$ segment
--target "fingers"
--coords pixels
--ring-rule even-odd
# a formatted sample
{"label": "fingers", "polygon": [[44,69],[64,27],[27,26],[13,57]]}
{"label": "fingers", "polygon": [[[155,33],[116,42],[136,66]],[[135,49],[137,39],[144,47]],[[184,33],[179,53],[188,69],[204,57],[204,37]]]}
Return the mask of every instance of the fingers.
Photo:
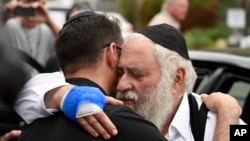
{"label": "fingers", "polygon": [[49,15],[47,9],[43,6],[45,5],[41,5],[41,4],[37,6],[36,11],[36,16],[38,21],[41,22],[47,22],[51,19],[49,19]]}
{"label": "fingers", "polygon": [[93,136],[96,137],[100,135],[105,139],[110,139],[111,137],[112,136],[117,135],[117,130],[113,123],[111,121],[103,111],[101,111],[94,115],[92,115],[80,118],[77,119],[79,124],[89,133]]}
{"label": "fingers", "polygon": [[123,102],[114,98],[109,96],[105,96],[106,98],[106,103],[111,105],[115,105],[119,106],[123,105]]}
{"label": "fingers", "polygon": [[36,2],[34,2],[30,3],[30,6],[36,9],[37,8],[42,4],[38,1]]}
{"label": "fingers", "polygon": [[78,123],[90,134],[95,137],[98,137],[99,135],[97,131],[90,125],[86,119],[87,117],[91,117],[92,115],[84,117],[82,117],[77,119]]}
{"label": "fingers", "polygon": [[216,102],[218,102],[212,99],[213,97],[212,98],[210,94],[210,98],[208,94],[201,94],[200,97],[201,95],[201,99],[205,104],[206,106],[209,110],[214,112],[217,113],[217,112],[216,104],[217,106]]}
{"label": "fingers", "polygon": [[216,113],[226,113],[226,112],[230,113],[234,113],[236,115],[240,115],[242,111],[241,107],[238,102],[235,98],[228,94],[223,93],[219,92],[215,92],[208,95],[206,94],[201,94],[201,98],[202,100],[206,105],[208,109]]}
{"label": "fingers", "polygon": [[13,130],[7,133],[2,137],[1,136],[0,141],[7,141],[11,140],[15,138],[18,138],[21,134],[21,130]]}
{"label": "fingers", "polygon": [[100,120],[101,125],[104,126],[104,127],[108,132],[110,134],[113,136],[117,135],[118,132],[115,126],[106,114],[102,111],[103,112],[100,112],[94,115],[98,120],[99,122]]}
{"label": "fingers", "polygon": [[19,3],[17,0],[12,0],[8,3],[7,3],[5,7],[12,11]]}
{"label": "fingers", "polygon": [[207,96],[209,95],[206,94],[200,94],[202,100],[204,103],[207,99]]}

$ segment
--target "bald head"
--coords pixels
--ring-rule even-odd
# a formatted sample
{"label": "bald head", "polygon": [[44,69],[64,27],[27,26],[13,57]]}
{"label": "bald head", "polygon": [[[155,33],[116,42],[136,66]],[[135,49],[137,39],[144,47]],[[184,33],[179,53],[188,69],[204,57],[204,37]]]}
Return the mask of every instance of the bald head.
{"label": "bald head", "polygon": [[189,0],[165,0],[164,9],[168,11],[171,16],[178,21],[182,21],[186,19],[188,12],[189,4]]}

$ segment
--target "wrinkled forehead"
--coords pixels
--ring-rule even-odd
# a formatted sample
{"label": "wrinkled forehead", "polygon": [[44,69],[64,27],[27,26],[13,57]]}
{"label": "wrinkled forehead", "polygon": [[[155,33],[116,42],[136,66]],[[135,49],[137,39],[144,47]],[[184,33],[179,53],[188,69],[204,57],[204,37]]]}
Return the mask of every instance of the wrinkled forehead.
{"label": "wrinkled forehead", "polygon": [[143,35],[141,34],[135,33],[125,38],[122,48],[122,50],[120,58],[120,62],[125,64],[126,63],[127,65],[128,62],[133,64],[141,62],[151,62],[155,60],[153,53],[155,43],[150,40]]}
{"label": "wrinkled forehead", "polygon": [[[141,45],[143,45],[141,44],[146,45],[145,48],[147,47],[151,47],[155,45],[155,43],[151,40],[142,34],[138,33],[133,33],[133,34],[126,36],[124,39],[124,47],[130,47],[128,48],[132,47],[130,48],[142,47],[140,46],[136,46],[137,44]],[[126,46],[125,45],[129,44],[130,45]],[[132,45],[134,44],[135,46]]]}

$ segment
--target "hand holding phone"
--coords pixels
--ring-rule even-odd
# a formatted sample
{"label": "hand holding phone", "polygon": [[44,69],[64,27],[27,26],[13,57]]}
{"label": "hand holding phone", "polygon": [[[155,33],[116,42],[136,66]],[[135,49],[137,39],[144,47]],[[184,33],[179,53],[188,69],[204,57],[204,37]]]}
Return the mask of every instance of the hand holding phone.
{"label": "hand holding phone", "polygon": [[35,16],[36,10],[35,8],[31,7],[16,6],[14,9],[14,14],[18,16]]}

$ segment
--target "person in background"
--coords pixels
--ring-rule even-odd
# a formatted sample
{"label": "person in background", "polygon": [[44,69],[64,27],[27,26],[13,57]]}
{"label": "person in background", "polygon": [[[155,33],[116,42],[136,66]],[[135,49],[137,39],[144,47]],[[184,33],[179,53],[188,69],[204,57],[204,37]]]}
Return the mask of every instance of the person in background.
{"label": "person in background", "polygon": [[19,63],[19,59],[22,59],[21,53],[20,55],[18,51],[14,50],[16,49],[9,48],[3,44],[1,42],[0,45],[0,67],[1,65],[0,74],[0,103],[2,103],[6,104],[10,106],[13,106],[14,103],[16,99],[15,99],[19,91],[21,90],[28,78],[28,75],[21,63],[21,60]]}
{"label": "person in background", "polygon": [[88,2],[77,2],[73,4],[71,8],[70,8],[66,14],[66,21],[71,17],[72,17],[77,14],[81,12],[88,11],[94,11]]}
{"label": "person in background", "polygon": [[[2,102],[10,106],[12,106],[15,97],[24,84],[28,76],[23,68],[16,62],[23,57],[21,51],[22,51],[33,57],[41,65],[43,65],[47,58],[52,54],[54,54],[54,39],[58,32],[59,32],[59,28],[49,16],[47,10],[44,6],[47,0],[10,0],[1,10],[1,21],[0,19],[1,27],[1,36],[1,50],[0,52],[1,56],[0,87],[1,94],[0,98]],[[21,16],[15,11],[18,6],[29,6],[36,9],[35,16],[31,17]],[[21,134],[21,130],[13,130],[0,137],[0,141],[7,141],[17,137]],[[29,41],[26,35],[32,36]]]}
{"label": "person in background", "polygon": [[[5,46],[0,38],[0,65],[1,66],[0,73],[0,103],[11,107],[13,106],[14,102],[19,91],[21,90],[25,83],[28,79],[28,75],[25,69],[19,61],[19,59],[22,59],[22,57],[16,49],[11,48],[6,45]],[[7,141],[16,137],[20,136],[21,132],[20,130],[13,130],[8,133],[2,136],[0,134],[0,141]],[[0,25],[0,34],[2,29]],[[1,39],[2,35],[1,33],[0,37]]]}
{"label": "person in background", "polygon": [[45,3],[46,5],[47,0],[18,0],[18,2],[14,9],[15,17],[13,18],[9,18],[4,25],[3,31],[5,34],[5,42],[10,46],[8,47],[16,48],[31,56],[35,60],[42,66],[44,67],[47,60],[55,53],[54,48],[55,39],[60,29],[50,17],[48,13],[48,9],[45,8]]}
{"label": "person in background", "polygon": [[4,5],[3,9],[1,9],[2,13],[1,14],[1,23],[3,24],[9,19],[15,17],[14,10],[14,9],[18,4],[18,0],[9,0],[11,1],[7,2],[8,3]]}
{"label": "person in background", "polygon": [[[77,2],[73,4],[71,8],[67,11],[66,16],[66,21],[70,18],[77,14],[81,12],[88,11],[93,11],[93,10],[89,4],[88,2]],[[56,55],[53,55],[53,56],[49,58],[44,68],[43,72],[52,72],[59,71],[60,69],[59,65],[56,58]]]}
{"label": "person in background", "polygon": [[149,26],[159,24],[165,23],[171,25],[176,28],[176,29],[181,30],[181,21],[185,20],[187,16],[188,12],[189,4],[189,0],[164,0],[163,4],[162,5],[161,11],[154,16],[149,22],[148,24]]}

